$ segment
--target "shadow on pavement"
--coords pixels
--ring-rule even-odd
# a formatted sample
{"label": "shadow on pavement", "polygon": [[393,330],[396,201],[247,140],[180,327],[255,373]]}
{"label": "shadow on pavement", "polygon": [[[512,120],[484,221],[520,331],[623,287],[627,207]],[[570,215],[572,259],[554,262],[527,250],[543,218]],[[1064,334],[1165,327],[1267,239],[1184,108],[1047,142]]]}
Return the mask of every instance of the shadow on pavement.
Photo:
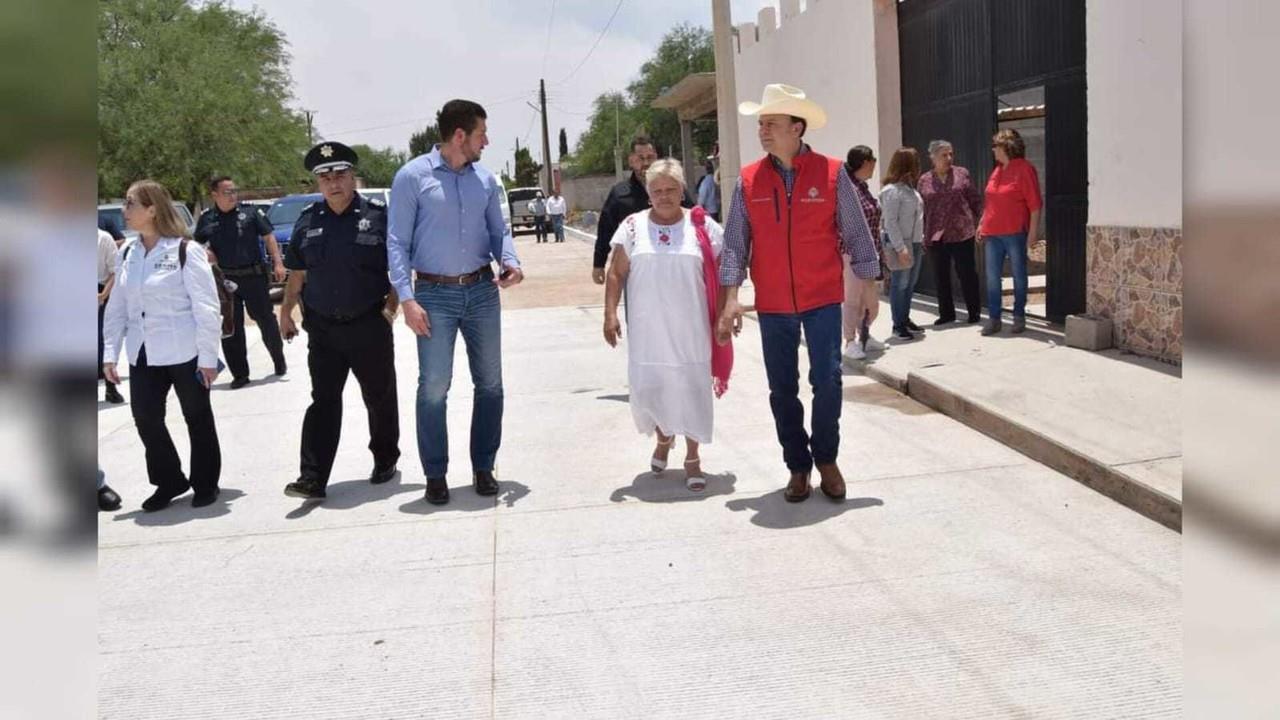
{"label": "shadow on pavement", "polygon": [[[244,491],[222,487],[218,499],[210,505],[200,508],[194,508],[190,505],[193,494],[189,492],[178,498],[167,508],[151,513],[139,509],[114,516],[113,522],[132,520],[138,525],[149,527],[173,526],[192,521],[211,519],[229,514],[230,510],[229,503],[245,495]],[[140,498],[137,504],[141,504]]]}
{"label": "shadow on pavement", "polygon": [[382,501],[403,493],[420,491],[425,488],[425,484],[404,484],[400,482],[402,476],[398,471],[392,480],[380,485],[371,484],[367,477],[328,484],[326,491],[327,497],[322,501],[297,499],[301,505],[285,515],[286,519],[298,519],[306,516],[318,508],[329,510],[349,510],[368,503]]}
{"label": "shadow on pavement", "polygon": [[[290,376],[284,376],[271,375],[264,377],[251,379],[250,383],[244,387],[235,389],[236,393],[250,388],[277,383],[290,381]],[[230,387],[231,380],[229,379],[223,382],[216,383],[212,388],[213,391],[233,391]]]}
{"label": "shadow on pavement", "polygon": [[629,403],[629,394],[614,394],[610,395],[605,395],[599,396],[595,399],[602,400],[607,400],[616,401],[624,403]]}
{"label": "shadow on pavement", "polygon": [[651,472],[644,472],[634,478],[631,485],[616,489],[610,496],[611,502],[625,502],[629,497],[643,502],[659,503],[694,502],[717,496],[725,496],[733,494],[737,478],[734,473],[725,473],[717,474],[705,473],[706,487],[702,492],[689,491],[685,486],[686,474],[682,470],[655,474]]}
{"label": "shadow on pavement", "polygon": [[909,416],[913,416],[930,414],[934,411],[887,386],[879,383],[870,383],[843,387],[843,400],[855,403],[889,408]]}
{"label": "shadow on pavement", "polygon": [[[444,505],[432,505],[421,495],[409,502],[402,504],[399,509],[401,512],[418,515],[431,515],[439,513],[460,512],[470,512],[490,510],[500,505],[510,507],[530,493],[529,487],[516,481],[499,480],[499,493],[495,496],[480,496],[475,493],[469,482],[465,485],[450,486],[450,501]],[[425,490],[425,485],[419,485],[415,487]]]}
{"label": "shadow on pavement", "polygon": [[883,506],[883,500],[869,497],[849,498],[839,503],[830,501],[815,486],[809,499],[799,503],[788,503],[783,496],[784,488],[755,498],[731,500],[725,506],[735,512],[746,510],[755,511],[750,521],[757,526],[772,529],[788,529],[810,526],[832,519],[849,511],[870,507]]}

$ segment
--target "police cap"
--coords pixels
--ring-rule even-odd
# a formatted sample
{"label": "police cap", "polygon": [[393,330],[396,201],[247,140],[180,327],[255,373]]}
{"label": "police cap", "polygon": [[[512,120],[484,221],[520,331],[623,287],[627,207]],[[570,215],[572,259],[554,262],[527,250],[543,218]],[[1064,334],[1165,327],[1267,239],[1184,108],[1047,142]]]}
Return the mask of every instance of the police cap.
{"label": "police cap", "polygon": [[359,162],[356,152],[344,144],[336,142],[322,142],[310,149],[303,160],[305,168],[316,175],[354,167]]}

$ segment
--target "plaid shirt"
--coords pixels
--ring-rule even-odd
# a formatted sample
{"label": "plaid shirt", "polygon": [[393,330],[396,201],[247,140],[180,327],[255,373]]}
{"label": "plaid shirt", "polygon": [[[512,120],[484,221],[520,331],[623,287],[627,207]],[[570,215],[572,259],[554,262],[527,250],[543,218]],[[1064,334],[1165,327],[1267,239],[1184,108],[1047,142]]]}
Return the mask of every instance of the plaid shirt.
{"label": "plaid shirt", "polygon": [[[869,223],[864,221],[856,199],[857,193],[847,172],[840,172],[837,177],[836,195],[837,205],[836,219],[839,248],[846,261],[850,262],[856,275],[866,279],[876,278],[880,272],[877,234],[870,231]],[[750,262],[752,233],[743,195],[742,182],[740,177],[735,187],[724,228],[724,245],[721,256],[720,283],[725,286],[739,286],[744,282]],[[794,184],[796,170],[784,168],[776,158],[770,155],[771,160],[783,179],[789,198]],[[809,152],[808,146],[803,144],[800,154]],[[878,209],[877,205],[877,233],[878,229]]]}
{"label": "plaid shirt", "polygon": [[870,192],[866,182],[850,175],[856,188],[861,209],[872,236],[878,239],[880,236],[882,213],[878,199]]}

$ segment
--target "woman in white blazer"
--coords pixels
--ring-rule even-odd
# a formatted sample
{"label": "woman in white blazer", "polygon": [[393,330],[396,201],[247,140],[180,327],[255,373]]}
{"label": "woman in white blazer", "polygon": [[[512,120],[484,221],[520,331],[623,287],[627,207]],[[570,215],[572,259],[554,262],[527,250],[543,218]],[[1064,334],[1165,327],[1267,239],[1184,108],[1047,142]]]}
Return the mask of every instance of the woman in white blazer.
{"label": "woman in white blazer", "polygon": [[[212,269],[204,248],[188,239],[188,230],[175,211],[168,191],[156,182],[145,180],[132,184],[126,195],[123,212],[128,227],[140,234],[123,247],[117,262],[116,283],[106,308],[104,320],[104,376],[113,383],[120,383],[116,367],[123,343],[128,351],[132,413],[145,451],[148,476],[156,491],[142,503],[145,512],[160,510],[188,489],[194,489],[193,507],[210,505],[218,498],[221,457],[208,389],[217,375],[221,325],[220,307]],[[166,399],[171,388],[175,390],[189,431],[191,451],[189,479],[185,474],[165,421]]]}
{"label": "woman in white blazer", "polygon": [[911,300],[923,265],[923,200],[915,187],[921,170],[916,149],[905,147],[894,152],[882,184],[883,189],[880,196],[886,265],[891,272],[889,292],[894,335],[904,340],[913,340],[921,328],[910,320]]}

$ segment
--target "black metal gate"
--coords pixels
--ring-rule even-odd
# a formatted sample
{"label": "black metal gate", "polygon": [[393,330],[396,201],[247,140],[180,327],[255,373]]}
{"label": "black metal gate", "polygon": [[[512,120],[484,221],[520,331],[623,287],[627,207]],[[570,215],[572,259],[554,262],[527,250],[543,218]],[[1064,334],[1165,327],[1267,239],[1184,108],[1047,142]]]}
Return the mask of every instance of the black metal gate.
{"label": "black metal gate", "polygon": [[[997,124],[997,98],[1002,94],[1033,88],[1044,88],[1045,160],[1044,177],[1046,256],[1046,317],[1056,322],[1085,308],[1086,269],[1085,226],[1087,219],[1087,162],[1085,72],[1085,0],[906,0],[898,4],[903,144],[917,148],[924,160],[930,139],[946,138],[954,145],[957,163],[968,168],[979,188],[984,187],[993,166],[989,145]],[[930,271],[921,275],[921,291],[936,292]]]}

